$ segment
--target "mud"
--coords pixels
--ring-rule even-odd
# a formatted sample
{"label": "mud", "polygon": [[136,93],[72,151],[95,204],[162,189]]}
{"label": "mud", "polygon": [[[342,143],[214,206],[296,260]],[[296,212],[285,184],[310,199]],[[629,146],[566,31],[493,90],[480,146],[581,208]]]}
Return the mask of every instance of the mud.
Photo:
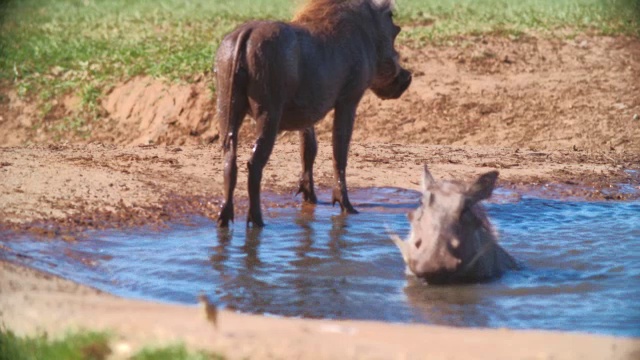
{"label": "mud", "polygon": [[[87,229],[97,229],[148,226],[161,226],[168,221],[182,221],[192,214],[215,219],[222,196],[222,167],[221,152],[218,146],[147,146],[127,147],[99,144],[85,145],[55,145],[0,149],[0,204],[0,229],[37,234],[47,237],[58,236],[73,237]],[[428,163],[438,177],[469,178],[489,169],[498,169],[501,173],[498,187],[510,191],[513,197],[532,195],[537,197],[597,200],[627,200],[640,198],[640,154],[628,152],[535,151],[507,148],[462,147],[364,143],[357,143],[352,146],[347,178],[350,188],[386,187],[390,186],[418,190],[421,164]],[[298,144],[283,139],[277,145],[264,177],[264,209],[298,205],[302,200],[295,196],[300,166],[294,159],[298,159]],[[330,146],[322,143],[316,165],[316,180],[320,189],[332,187],[333,182]],[[237,193],[238,203],[236,212],[239,216],[246,212],[246,169],[241,165]],[[240,163],[247,162],[251,149],[248,144],[240,147]],[[281,194],[277,201],[270,201],[270,194]]]}

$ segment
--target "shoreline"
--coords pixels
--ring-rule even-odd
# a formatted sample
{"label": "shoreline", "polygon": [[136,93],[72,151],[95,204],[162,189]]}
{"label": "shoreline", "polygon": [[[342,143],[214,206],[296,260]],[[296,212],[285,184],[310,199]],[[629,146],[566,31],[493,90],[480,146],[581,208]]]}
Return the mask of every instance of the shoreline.
{"label": "shoreline", "polygon": [[633,359],[640,355],[640,338],[632,338],[570,332],[452,327],[348,320],[318,320],[241,314],[223,310],[219,312],[217,330],[206,318],[205,311],[199,306],[177,305],[121,298],[42,272],[0,260],[0,290],[3,295],[0,300],[0,309],[4,325],[20,335],[31,334],[44,331],[56,338],[73,329],[107,330],[114,334],[111,344],[114,358],[124,358],[145,346],[182,342],[190,348],[214,351],[232,359],[294,358],[317,359],[418,359],[422,358],[475,359]]}
{"label": "shoreline", "polygon": [[[164,225],[169,222],[180,222],[193,215],[216,219],[223,192],[221,150],[216,146],[116,146],[93,144],[69,146],[43,146],[0,148],[0,179],[0,203],[6,204],[0,210],[0,231],[44,237],[79,236],[84,230]],[[626,152],[613,153],[552,150],[542,152],[504,147],[450,146],[372,143],[354,143],[351,148],[350,165],[347,169],[348,188],[392,187],[419,190],[422,165],[426,163],[438,179],[468,179],[490,170],[500,170],[498,186],[515,199],[530,195],[545,198],[592,201],[640,200],[640,153]],[[263,208],[300,205],[301,196],[295,197],[300,167],[298,162],[299,150],[297,142],[278,143],[263,176]],[[239,146],[238,184],[235,191],[236,215],[243,216],[247,210],[246,167],[242,166],[250,156],[251,148],[249,144]],[[333,180],[330,146],[320,146],[314,172],[317,192],[332,188]]]}

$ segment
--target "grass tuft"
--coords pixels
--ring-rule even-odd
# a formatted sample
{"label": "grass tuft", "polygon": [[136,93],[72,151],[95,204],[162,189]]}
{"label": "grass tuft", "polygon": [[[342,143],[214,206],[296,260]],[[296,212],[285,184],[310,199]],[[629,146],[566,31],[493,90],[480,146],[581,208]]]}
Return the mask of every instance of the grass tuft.
{"label": "grass tuft", "polygon": [[131,360],[225,360],[223,356],[202,351],[196,352],[190,352],[182,345],[175,345],[170,347],[158,348],[152,348],[144,349],[140,352],[132,357]]}
{"label": "grass tuft", "polygon": [[0,330],[0,360],[23,360],[40,359],[45,360],[49,359],[72,360],[99,360],[106,359],[111,352],[108,345],[109,335],[104,333],[89,332],[77,333],[72,333],[59,340],[50,340],[46,334],[41,334],[34,337],[17,337],[12,331],[6,330]]}
{"label": "grass tuft", "polygon": [[523,33],[529,31],[552,34],[558,30],[568,29],[600,35],[619,35],[640,36],[640,0],[474,0],[429,0],[425,1],[411,0],[398,0],[400,21],[411,25],[401,36],[400,40],[420,46],[433,42],[442,42],[453,36],[470,34],[474,35],[507,33]]}
{"label": "grass tuft", "polygon": [[[64,338],[56,340],[49,339],[46,333],[31,337],[18,337],[11,330],[0,329],[0,360],[100,360],[107,359],[112,353],[108,343],[112,336],[106,333],[96,332],[79,332],[67,334]],[[184,345],[174,345],[169,347],[146,348],[132,356],[130,360],[224,360],[223,356],[203,351],[188,351]]]}

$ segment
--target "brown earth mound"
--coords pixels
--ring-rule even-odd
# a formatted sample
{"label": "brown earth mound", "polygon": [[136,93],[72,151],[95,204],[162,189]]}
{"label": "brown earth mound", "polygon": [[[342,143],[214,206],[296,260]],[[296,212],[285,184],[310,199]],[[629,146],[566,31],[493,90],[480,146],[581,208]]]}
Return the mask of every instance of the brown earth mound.
{"label": "brown earth mound", "polygon": [[[619,37],[581,37],[570,40],[527,37],[512,39],[501,37],[464,37],[444,45],[400,49],[406,64],[414,73],[414,82],[405,95],[398,101],[382,101],[369,94],[362,100],[353,138],[355,142],[385,142],[454,145],[484,145],[554,149],[621,150],[640,151],[640,39]],[[98,141],[121,144],[161,144],[180,145],[214,142],[217,138],[217,127],[214,117],[214,96],[209,89],[210,79],[200,80],[193,84],[168,84],[159,80],[139,76],[115,87],[101,100],[104,117],[98,124],[93,124],[89,136],[72,140],[79,142]],[[17,145],[26,142],[50,143],[61,139],[48,134],[58,121],[50,117],[67,115],[74,105],[74,101],[61,100],[41,128],[34,125],[39,112],[10,93],[7,102],[0,107],[4,113],[0,121],[0,146]],[[330,138],[332,121],[326,119],[317,126],[319,138],[324,141]],[[243,126],[242,142],[253,142],[252,125]],[[285,134],[284,137],[297,137],[297,134]]]}
{"label": "brown earth mound", "polygon": [[[401,101],[385,102],[370,96],[363,101],[355,135],[355,140],[368,140],[438,144],[551,148],[610,149],[640,150],[640,122],[637,118],[640,110],[640,41],[635,39],[596,37],[567,40],[543,40],[529,37],[514,41],[503,38],[487,38],[480,37],[462,39],[447,46],[402,51],[415,75],[415,81]],[[326,122],[319,126],[326,135],[330,125]]]}
{"label": "brown earth mound", "polygon": [[106,97],[102,104],[109,117],[116,125],[111,135],[111,139],[114,143],[129,144],[169,143],[176,144],[185,144],[190,136],[205,139],[212,136],[211,120],[213,119],[213,94],[206,87],[203,81],[190,85],[174,84],[170,85],[150,78],[135,78],[114,88]]}

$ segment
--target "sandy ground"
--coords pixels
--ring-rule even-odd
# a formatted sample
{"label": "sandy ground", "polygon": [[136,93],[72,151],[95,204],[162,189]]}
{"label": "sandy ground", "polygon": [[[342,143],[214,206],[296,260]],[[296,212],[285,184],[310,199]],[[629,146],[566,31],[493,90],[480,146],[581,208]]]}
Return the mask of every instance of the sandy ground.
{"label": "sandy ground", "polygon": [[[57,145],[10,148],[0,148],[0,202],[4,205],[0,210],[3,226],[33,231],[43,230],[67,232],[86,228],[140,225],[180,219],[185,213],[216,217],[223,191],[221,151],[217,145],[201,146],[149,146],[127,147],[94,144],[70,146]],[[626,152],[536,151],[514,148],[422,145],[377,143],[354,143],[350,151],[350,164],[347,170],[347,182],[350,187],[395,187],[418,189],[423,164],[428,164],[436,177],[466,179],[496,168],[500,171],[499,186],[513,190],[516,195],[535,191],[539,196],[592,198],[602,200],[637,198],[640,192],[640,175],[637,171],[640,163],[640,153]],[[300,198],[294,197],[301,168],[298,144],[284,139],[277,144],[263,175],[264,191],[291,195],[289,204],[299,204]],[[322,143],[315,164],[315,180],[320,188],[332,187],[333,183],[332,152],[329,144]],[[245,145],[239,149],[239,173],[236,194],[239,216],[245,212],[247,192],[246,188],[247,173],[244,165],[251,155],[251,146]],[[265,202],[262,208],[287,205]],[[639,191],[620,192],[619,185]]]}
{"label": "sandy ground", "polygon": [[[402,100],[381,102],[368,95],[361,104],[347,170],[349,188],[393,186],[418,190],[422,164],[428,164],[436,177],[467,179],[494,168],[500,171],[499,187],[512,190],[514,198],[526,193],[555,198],[581,198],[610,201],[640,197],[640,120],[634,120],[640,112],[640,43],[636,38],[580,37],[569,40],[520,38],[462,38],[449,44],[421,49],[401,49],[416,77],[413,84]],[[206,83],[167,85],[153,79],[137,78],[114,87],[102,104],[107,120],[90,125],[93,136],[56,141],[54,119],[39,119],[34,108],[9,92],[0,106],[0,232],[0,237],[28,231],[39,238],[60,237],[70,242],[87,228],[126,227],[180,221],[195,213],[215,218],[222,194],[222,161]],[[470,329],[344,321],[336,322],[300,319],[279,319],[222,312],[218,332],[205,320],[203,309],[122,299],[16,265],[0,261],[0,322],[22,334],[42,329],[58,335],[70,328],[113,329],[119,335],[112,348],[120,358],[141,345],[180,340],[194,346],[219,351],[233,358],[369,358],[392,359],[432,358],[529,359],[634,359],[640,357],[640,340],[548,332]],[[284,202],[264,201],[263,209],[300,203],[294,195],[300,169],[297,135],[289,133],[281,136],[263,176],[263,192],[290,195]],[[324,189],[333,185],[329,120],[318,125],[320,147],[314,174],[318,186]],[[250,156],[252,125],[247,120],[240,148],[236,214],[246,214],[246,162]],[[73,112],[77,102],[72,96],[60,100],[54,112],[61,117]]]}
{"label": "sandy ground", "polygon": [[221,353],[232,359],[512,359],[637,359],[640,354],[640,340],[578,334],[526,331],[470,329],[417,325],[404,325],[356,321],[331,321],[264,317],[223,312],[218,315],[217,329],[207,319],[203,308],[143,302],[118,298],[68,281],[4,262],[0,262],[0,314],[5,325],[19,333],[33,333],[38,330],[58,334],[71,329],[107,329],[118,334],[111,344],[114,358],[125,358],[142,345],[171,343],[181,341],[194,348],[207,349]]}

